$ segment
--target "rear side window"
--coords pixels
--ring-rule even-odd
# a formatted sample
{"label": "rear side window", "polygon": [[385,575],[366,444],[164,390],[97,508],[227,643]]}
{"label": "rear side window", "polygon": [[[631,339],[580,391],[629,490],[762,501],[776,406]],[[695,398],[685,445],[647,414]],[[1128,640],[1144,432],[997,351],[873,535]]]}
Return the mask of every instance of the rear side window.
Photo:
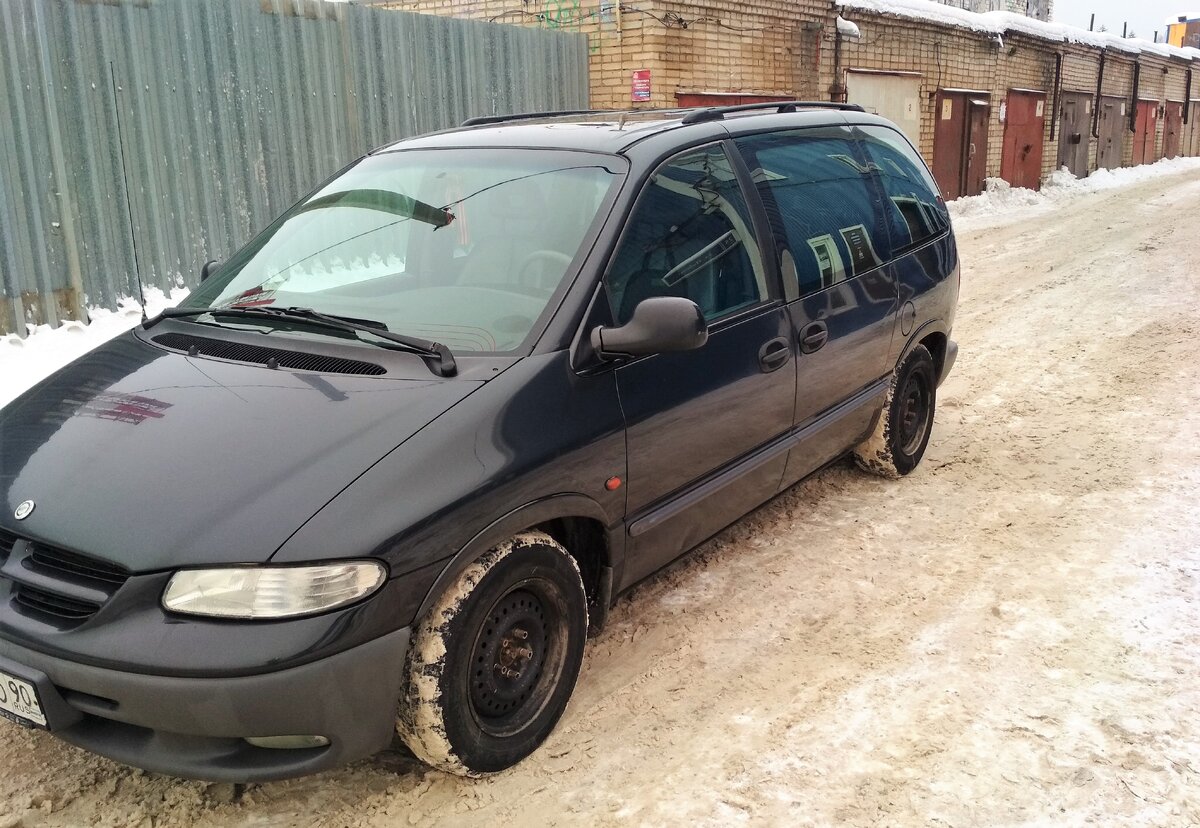
{"label": "rear side window", "polygon": [[871,176],[872,166],[857,143],[843,127],[778,132],[740,138],[735,142],[744,155],[763,200],[778,245],[788,299],[813,293],[877,268],[882,264],[888,245],[883,219],[876,208],[878,188]]}
{"label": "rear side window", "polygon": [[890,223],[891,236],[897,253],[919,245],[944,233],[951,226],[947,210],[936,185],[923,162],[904,137],[892,130],[884,127],[865,126],[861,128],[863,145],[880,178],[889,203],[885,207]]}
{"label": "rear side window", "polygon": [[682,296],[695,301],[710,322],[764,301],[768,295],[760,251],[755,240],[748,209],[728,157],[719,144],[686,152],[658,168],[638,200],[607,278],[608,291],[618,325],[628,322],[637,303],[653,296]]}

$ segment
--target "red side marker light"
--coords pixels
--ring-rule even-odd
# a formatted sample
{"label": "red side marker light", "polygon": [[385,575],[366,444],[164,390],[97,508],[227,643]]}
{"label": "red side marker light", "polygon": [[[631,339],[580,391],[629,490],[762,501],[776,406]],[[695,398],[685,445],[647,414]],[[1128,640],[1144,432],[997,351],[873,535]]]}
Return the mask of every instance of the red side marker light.
{"label": "red side marker light", "polygon": [[616,491],[622,484],[621,478],[613,476],[608,479],[605,484],[605,488],[610,491]]}

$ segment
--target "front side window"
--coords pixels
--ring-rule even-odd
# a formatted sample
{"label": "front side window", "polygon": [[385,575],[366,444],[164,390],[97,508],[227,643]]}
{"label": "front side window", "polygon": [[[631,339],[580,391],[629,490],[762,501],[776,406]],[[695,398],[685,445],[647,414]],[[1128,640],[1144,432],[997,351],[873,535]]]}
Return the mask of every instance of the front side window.
{"label": "front side window", "polygon": [[948,211],[936,185],[923,162],[907,141],[899,133],[884,127],[862,126],[862,142],[882,183],[888,202],[885,209],[889,216],[892,240],[897,251],[915,247],[944,233],[950,226]]}
{"label": "front side window", "polygon": [[382,153],[363,160],[293,208],[233,258],[188,298],[188,307],[306,307],[325,314],[381,322],[391,331],[437,341],[456,351],[508,352],[521,347],[550,303],[625,165],[617,158],[586,153],[524,150],[455,149]]}
{"label": "front side window", "polygon": [[628,321],[640,300],[656,296],[682,296],[697,302],[709,323],[764,301],[768,294],[759,247],[755,239],[747,207],[728,157],[720,146],[710,146],[688,152],[669,161],[656,172],[644,190],[631,217],[606,280],[614,315],[620,325]]}
{"label": "front side window", "polygon": [[736,140],[761,195],[778,245],[789,298],[812,294],[878,268],[887,256],[886,233],[876,208],[877,186],[871,179],[872,166],[844,128],[785,131],[744,137]]}

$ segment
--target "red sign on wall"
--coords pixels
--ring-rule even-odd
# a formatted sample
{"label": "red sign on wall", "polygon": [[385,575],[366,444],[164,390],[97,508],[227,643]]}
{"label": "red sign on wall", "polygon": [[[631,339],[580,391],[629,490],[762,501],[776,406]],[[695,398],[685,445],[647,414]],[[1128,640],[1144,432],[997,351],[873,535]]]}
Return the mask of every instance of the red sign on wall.
{"label": "red sign on wall", "polygon": [[651,97],[651,71],[647,69],[641,70],[634,70],[632,74],[631,91],[631,101],[649,101]]}

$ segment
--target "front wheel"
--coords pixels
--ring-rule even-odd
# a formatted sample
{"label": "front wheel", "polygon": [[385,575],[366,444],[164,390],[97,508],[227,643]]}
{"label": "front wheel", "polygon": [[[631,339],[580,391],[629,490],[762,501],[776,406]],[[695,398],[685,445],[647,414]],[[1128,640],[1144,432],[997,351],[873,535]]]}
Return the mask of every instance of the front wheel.
{"label": "front wheel", "polygon": [[928,444],[932,430],[936,403],[936,366],[930,351],[924,345],[916,345],[896,368],[879,420],[871,436],[852,451],[856,462],[864,470],[889,478],[899,478],[912,472],[920,462]]}
{"label": "front wheel", "polygon": [[477,776],[509,768],[533,752],[548,736],[566,708],[580,670],[587,632],[587,599],[577,564],[564,548],[543,532],[521,533],[468,566],[444,593],[416,631],[407,660],[407,684],[397,719],[397,733],[418,758],[442,770],[465,776]]}

